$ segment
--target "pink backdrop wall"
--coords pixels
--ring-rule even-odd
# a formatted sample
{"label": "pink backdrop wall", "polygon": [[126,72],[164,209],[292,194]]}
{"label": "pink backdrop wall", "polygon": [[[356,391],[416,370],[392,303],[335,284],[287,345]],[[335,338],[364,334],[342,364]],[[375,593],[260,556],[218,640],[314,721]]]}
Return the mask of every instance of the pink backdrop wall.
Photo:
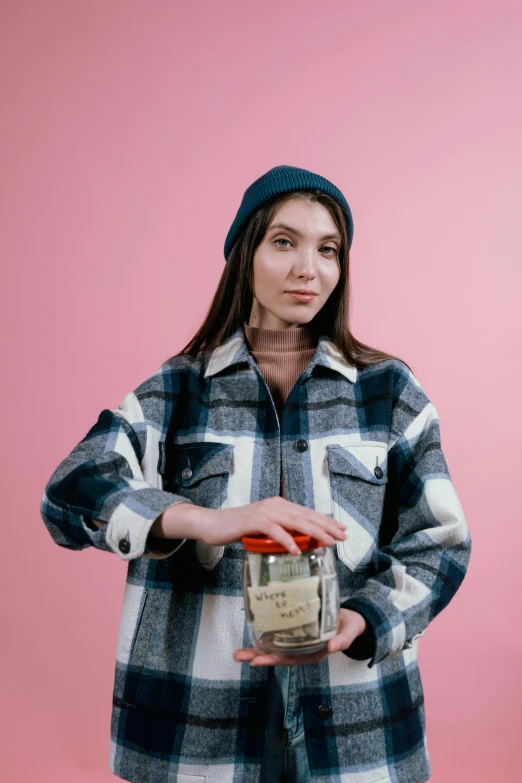
{"label": "pink backdrop wall", "polygon": [[453,602],[431,625],[419,646],[434,783],[506,783],[520,779],[518,741],[522,632],[520,626],[520,417],[522,104],[520,98],[522,7],[518,1],[437,2],[212,2],[3,0],[0,7],[2,138],[1,212],[3,405],[2,434],[2,702],[3,780],[91,783],[114,780],[107,766],[114,655],[126,566],[118,557],[94,550],[73,553],[54,545],[38,513],[42,490],[55,466],[89,430],[103,407],[112,407],[186,343],[203,317],[223,267],[223,242],[245,188],[264,171],[282,163],[310,168],[332,179],[346,194],[354,214],[352,327],[359,338],[399,355],[410,363],[440,413],[443,447],[475,541],[468,575]]}

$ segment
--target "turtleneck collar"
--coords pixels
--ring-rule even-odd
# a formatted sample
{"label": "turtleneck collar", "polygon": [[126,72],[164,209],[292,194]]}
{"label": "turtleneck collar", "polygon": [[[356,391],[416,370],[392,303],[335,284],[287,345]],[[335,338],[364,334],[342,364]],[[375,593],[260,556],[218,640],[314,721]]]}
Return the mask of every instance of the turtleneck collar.
{"label": "turtleneck collar", "polygon": [[257,353],[272,352],[293,352],[309,350],[316,348],[317,344],[317,339],[312,329],[306,325],[288,329],[276,330],[250,326],[245,321],[244,326],[245,335],[252,350]]}

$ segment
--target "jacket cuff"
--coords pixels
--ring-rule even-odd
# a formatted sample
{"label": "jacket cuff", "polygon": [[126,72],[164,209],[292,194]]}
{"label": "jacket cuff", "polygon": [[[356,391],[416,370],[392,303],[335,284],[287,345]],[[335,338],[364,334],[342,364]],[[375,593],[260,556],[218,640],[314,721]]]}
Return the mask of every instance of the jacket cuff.
{"label": "jacket cuff", "polygon": [[[46,522],[47,527],[53,539],[58,545],[68,549],[79,550],[92,546],[105,551],[112,552],[106,541],[106,524],[101,529],[89,523],[89,517],[80,513],[75,513],[68,507],[53,503],[44,491],[40,505],[41,513]],[[69,529],[75,533],[69,535],[64,534],[64,528]]]}
{"label": "jacket cuff", "polygon": [[110,515],[106,531],[106,541],[109,547],[124,560],[129,560],[144,556],[159,559],[167,557],[181,547],[185,540],[169,540],[171,547],[168,551],[154,551],[147,543],[150,529],[157,518],[169,507],[182,502],[191,503],[187,498],[180,497],[156,488],[152,489],[148,488],[131,492],[122,500]]}
{"label": "jacket cuff", "polygon": [[[341,651],[348,657],[359,661],[369,659],[374,657],[376,646],[376,642],[375,635],[371,626],[369,629],[355,639],[350,646],[350,647]],[[343,607],[347,609],[352,607]]]}
{"label": "jacket cuff", "polygon": [[111,548],[106,541],[106,532],[107,524],[103,525],[103,527],[99,527],[93,524],[91,519],[87,515],[75,514],[70,511],[64,511],[63,514],[69,520],[69,524],[74,523],[76,527],[81,529],[85,537],[90,540],[90,544],[84,543],[81,548],[91,545],[102,550],[112,552]]}
{"label": "jacket cuff", "polygon": [[[172,539],[155,537],[149,534],[146,540],[145,546],[144,557],[148,557],[152,559],[160,559],[165,558],[176,552],[182,545],[186,539]],[[108,547],[105,540],[107,523],[102,523],[98,520],[94,521],[92,518],[84,517],[80,519],[91,531],[98,532],[101,528],[103,531],[103,541],[105,548],[112,552],[113,550]],[[93,543],[96,545],[94,537],[92,535]]]}
{"label": "jacket cuff", "polygon": [[[365,618],[371,630],[370,639],[362,641],[355,648],[355,653],[362,655],[367,652],[369,660],[368,667],[372,668],[375,664],[396,653],[401,651],[407,646],[405,638],[405,625],[401,614],[390,601],[377,591],[364,587],[358,594],[352,596],[341,604],[342,608],[350,609],[359,613]],[[355,640],[354,645],[359,639],[363,639],[364,635]],[[351,653],[353,645],[348,649]],[[369,644],[373,641],[373,647]]]}
{"label": "jacket cuff", "polygon": [[144,555],[143,556],[152,559],[164,559],[178,551],[187,539],[171,539],[155,537],[149,535],[146,540]]}

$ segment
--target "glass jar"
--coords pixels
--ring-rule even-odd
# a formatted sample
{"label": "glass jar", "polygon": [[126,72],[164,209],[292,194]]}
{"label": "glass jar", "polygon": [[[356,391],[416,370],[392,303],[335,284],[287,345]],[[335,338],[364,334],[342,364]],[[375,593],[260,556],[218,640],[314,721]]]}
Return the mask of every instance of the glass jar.
{"label": "glass jar", "polygon": [[325,649],[329,639],[337,634],[340,608],[339,589],[334,557],[331,548],[306,535],[292,534],[301,552],[297,555],[292,554],[278,542],[262,535],[242,537],[242,542],[245,549],[243,591],[247,623],[252,645],[264,653],[284,655],[308,654]]}

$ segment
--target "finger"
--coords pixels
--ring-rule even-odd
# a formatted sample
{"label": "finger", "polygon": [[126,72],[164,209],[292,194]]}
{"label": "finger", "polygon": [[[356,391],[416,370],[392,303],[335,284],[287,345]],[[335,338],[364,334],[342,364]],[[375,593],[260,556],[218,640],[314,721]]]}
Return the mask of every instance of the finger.
{"label": "finger", "polygon": [[342,610],[339,617],[339,632],[328,642],[328,651],[332,653],[341,650],[347,649],[352,644],[358,633],[358,629],[350,620],[349,616],[346,616]]}
{"label": "finger", "polygon": [[312,654],[295,656],[283,656],[277,655],[261,654],[254,648],[239,649],[235,651],[233,656],[236,662],[249,662],[253,666],[264,666],[283,665],[290,666],[300,664],[318,663],[325,658],[329,654],[329,650],[320,651]]}
{"label": "finger", "polygon": [[324,528],[334,537],[340,539],[346,537],[346,529],[343,523],[340,522],[336,519],[330,518],[318,513],[311,509],[309,510],[312,512],[311,521]]}
{"label": "finger", "polygon": [[274,521],[269,521],[257,528],[259,531],[264,533],[281,544],[292,554],[300,554],[301,552],[292,535],[278,523]]}
{"label": "finger", "polygon": [[314,663],[318,663],[328,656],[329,652],[327,649],[313,654],[292,656],[266,655],[259,655],[251,662],[251,666],[283,665],[288,666],[301,665],[305,665]]}
{"label": "finger", "polygon": [[344,531],[345,527],[342,523],[335,519],[313,509],[288,501],[286,501],[296,508],[296,513],[300,514],[301,516],[325,529],[337,538],[340,529]]}
{"label": "finger", "polygon": [[297,664],[301,664],[305,665],[309,664],[318,663],[327,657],[329,653],[327,649],[320,652],[308,654],[305,655],[301,654],[294,659]]}
{"label": "finger", "polygon": [[251,662],[251,666],[261,666],[290,665],[294,665],[296,661],[295,657],[264,654],[258,654]]}
{"label": "finger", "polygon": [[315,537],[321,540],[325,540],[325,534],[335,540],[343,540],[347,537],[345,527],[336,520],[329,518],[310,509],[298,505],[299,510],[293,513],[291,519],[307,526],[306,533],[310,533]]}
{"label": "finger", "polygon": [[[285,531],[290,530],[319,539],[329,546],[334,544],[335,540],[323,529],[306,519],[303,514],[285,511],[276,513],[271,512],[270,516],[274,517],[267,522],[269,533],[275,539],[280,540],[282,532],[286,532],[286,536],[290,534]],[[295,543],[291,535],[290,537],[294,545]]]}
{"label": "finger", "polygon": [[316,539],[317,539],[329,546],[333,546],[336,542],[337,539],[333,537],[330,533],[323,528],[299,514],[292,514],[281,524],[284,524],[292,529]]}
{"label": "finger", "polygon": [[242,649],[238,649],[234,651],[233,657],[236,662],[242,662],[251,660],[258,655],[258,651],[253,648],[246,648]]}
{"label": "finger", "polygon": [[[346,538],[346,533],[344,527],[328,517],[298,504],[279,498],[283,502],[274,508],[274,504],[265,507],[266,519],[260,520],[258,516],[249,525],[251,533],[263,533],[277,541],[285,547],[291,554],[299,554],[300,551],[288,529],[299,532],[317,539],[329,546],[333,546],[338,539],[342,540]],[[324,524],[328,524],[335,537],[330,535],[325,529]],[[287,506],[294,507],[297,511],[288,511]],[[317,525],[317,520],[322,522],[321,526]]]}

